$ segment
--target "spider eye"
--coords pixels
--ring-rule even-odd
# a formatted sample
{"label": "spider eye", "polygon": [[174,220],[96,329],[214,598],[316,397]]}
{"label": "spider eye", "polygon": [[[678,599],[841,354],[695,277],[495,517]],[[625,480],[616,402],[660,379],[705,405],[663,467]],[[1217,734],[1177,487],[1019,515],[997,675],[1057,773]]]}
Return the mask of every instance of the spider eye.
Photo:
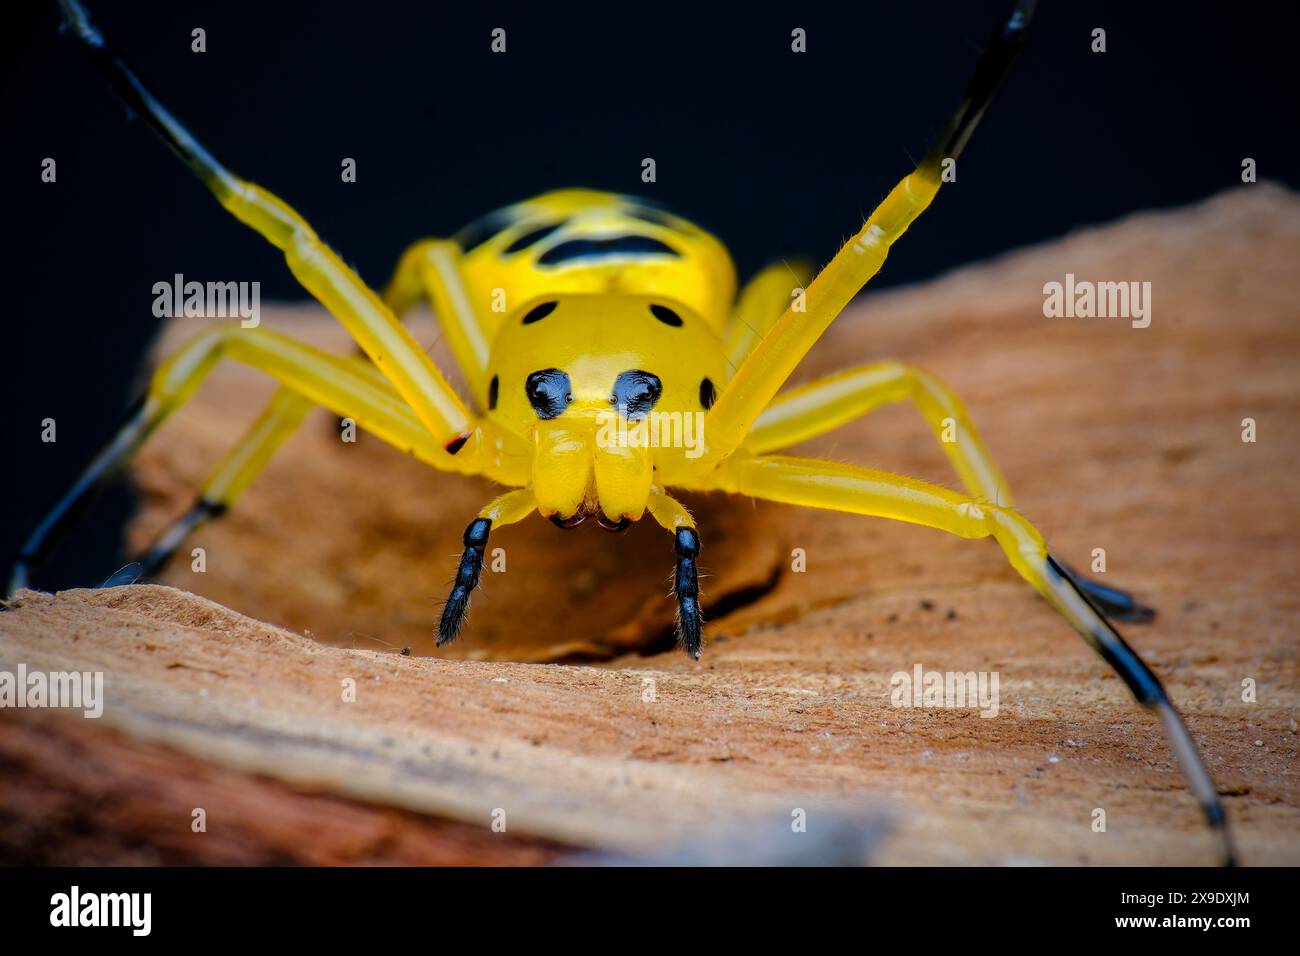
{"label": "spider eye", "polygon": [[662,384],[659,378],[651,373],[639,370],[629,370],[620,374],[616,380],[610,402],[617,406],[629,421],[636,421],[646,416],[662,394]]}
{"label": "spider eye", "polygon": [[540,419],[551,419],[557,417],[568,407],[572,400],[570,379],[566,373],[557,369],[548,369],[530,373],[525,384],[525,392],[530,404]]}

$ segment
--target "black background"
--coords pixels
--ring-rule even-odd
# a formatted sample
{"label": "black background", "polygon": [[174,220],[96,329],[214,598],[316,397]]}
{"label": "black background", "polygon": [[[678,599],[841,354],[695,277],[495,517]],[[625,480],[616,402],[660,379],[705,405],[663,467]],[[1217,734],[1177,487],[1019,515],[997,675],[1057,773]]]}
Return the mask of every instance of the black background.
{"label": "black background", "polygon": [[[717,232],[731,247],[743,275],[775,258],[798,253],[823,263],[923,150],[955,103],[985,41],[1008,7],[1002,2],[672,5],[440,4],[281,2],[105,2],[91,3],[92,14],[164,100],[229,167],[283,195],[373,285],[382,284],[403,247],[418,237],[448,234],[484,211],[547,189],[578,185],[644,194]],[[261,282],[263,299],[303,299],[276,250],[226,216],[196,180],[124,110],[59,29],[53,2],[7,10],[2,55],[6,358],[4,372],[8,493],[0,538],[2,560],[108,436],[139,383],[139,365],[155,331],[152,284],[172,276]],[[1041,7],[1026,51],[960,163],[958,180],[894,252],[878,286],[918,281],[961,264],[1139,209],[1183,204],[1239,184],[1242,158],[1256,158],[1260,177],[1298,185],[1295,20],[1290,4],[1049,2]],[[130,504],[121,491],[36,582],[46,587],[88,582],[115,566],[116,525]],[[508,54],[491,54],[489,33],[497,25],[508,30]],[[58,420],[58,444],[40,443],[40,420]],[[358,160],[358,183],[340,182],[342,157]],[[808,30],[808,53],[790,52],[790,30]],[[39,181],[43,157],[58,161],[57,184]],[[641,161],[656,159],[658,183],[640,183]],[[207,30],[207,53],[190,52],[192,28]],[[1107,53],[1091,53],[1091,30],[1107,29]]]}

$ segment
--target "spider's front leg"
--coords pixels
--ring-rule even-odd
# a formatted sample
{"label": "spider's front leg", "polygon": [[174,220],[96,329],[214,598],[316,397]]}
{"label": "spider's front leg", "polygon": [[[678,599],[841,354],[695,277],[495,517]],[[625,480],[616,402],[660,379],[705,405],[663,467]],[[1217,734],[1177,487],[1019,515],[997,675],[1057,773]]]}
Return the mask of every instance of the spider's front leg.
{"label": "spider's front leg", "polygon": [[[909,401],[927,422],[969,494],[975,498],[1008,508],[1016,506],[1008,484],[956,393],[941,380],[927,371],[895,361],[881,361],[836,373],[781,393],[761,414],[742,445],[747,454],[767,454],[833,430],[887,403]],[[1139,603],[1127,592],[1092,581],[1061,566],[1105,613],[1122,621],[1143,622],[1153,620],[1156,611]]]}
{"label": "spider's front leg", "polygon": [[702,615],[700,604],[697,561],[700,550],[699,536],[693,518],[684,506],[657,486],[652,486],[646,508],[659,525],[673,533],[676,558],[674,581],[674,591],[677,601],[676,633],[680,646],[690,657],[699,660],[702,650]]}
{"label": "spider's front leg", "polygon": [[164,142],[210,190],[225,209],[281,250],[297,280],[342,323],[428,430],[448,448],[457,449],[471,436],[471,414],[412,336],[377,295],[320,238],[308,223],[283,200],[228,170],[168,111],[94,24],[79,0],[59,0],[65,22],[91,64],[104,75],[124,102],[145,119]]}
{"label": "spider's front leg", "polygon": [[1123,679],[1139,703],[1158,714],[1175,755],[1219,843],[1223,863],[1231,865],[1235,859],[1224,810],[1195,743],[1156,675],[1081,591],[1048,552],[1041,534],[1018,512],[910,478],[856,466],[804,458],[739,455],[717,470],[709,487],[779,502],[897,520],[936,528],[964,538],[995,538],[1013,566]]}
{"label": "spider's front leg", "polygon": [[882,267],[890,248],[939,193],[945,161],[957,159],[1026,39],[1026,33],[1035,4],[1034,0],[1017,0],[1009,17],[994,35],[977,66],[961,103],[916,169],[897,184],[869,217],[857,235],[843,246],[806,289],[803,311],[786,310],[744,361],[707,415],[708,461],[720,462],[740,446],[751,427],[816,341],[850,301]]}
{"label": "spider's front leg", "polygon": [[494,528],[518,522],[536,510],[537,502],[532,490],[524,488],[507,492],[490,502],[467,527],[463,537],[464,550],[457,569],[451,593],[443,608],[436,646],[443,647],[456,639],[465,621],[472,593],[479,583],[490,531]]}

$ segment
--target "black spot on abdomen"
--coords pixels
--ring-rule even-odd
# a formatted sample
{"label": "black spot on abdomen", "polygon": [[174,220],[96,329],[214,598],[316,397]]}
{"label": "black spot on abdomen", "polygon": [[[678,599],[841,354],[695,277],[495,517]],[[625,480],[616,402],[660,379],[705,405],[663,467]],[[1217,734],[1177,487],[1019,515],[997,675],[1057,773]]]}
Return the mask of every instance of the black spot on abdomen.
{"label": "black spot on abdomen", "polygon": [[487,399],[487,406],[489,410],[494,410],[497,406],[499,394],[499,377],[494,375],[489,384]]}
{"label": "black spot on abdomen", "polygon": [[553,266],[577,260],[594,259],[617,256],[660,255],[681,257],[677,251],[665,243],[648,236],[629,235],[603,239],[573,239],[560,243],[542,254],[538,259],[538,266]]}

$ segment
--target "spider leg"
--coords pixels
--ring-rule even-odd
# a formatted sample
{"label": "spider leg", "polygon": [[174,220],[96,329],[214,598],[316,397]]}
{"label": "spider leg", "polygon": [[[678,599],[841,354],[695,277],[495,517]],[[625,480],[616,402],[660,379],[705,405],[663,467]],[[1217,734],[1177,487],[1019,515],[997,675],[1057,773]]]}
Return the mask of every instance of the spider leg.
{"label": "spider leg", "polygon": [[468,610],[472,591],[478,586],[489,536],[492,528],[516,523],[536,510],[536,500],[531,489],[525,488],[506,492],[485,506],[467,528],[463,536],[464,550],[458,566],[452,590],[443,608],[439,628],[437,646],[442,647],[454,641],[463,626]]}
{"label": "spider leg", "polygon": [[238,498],[265,468],[282,443],[294,432],[315,403],[289,386],[281,386],[257,420],[214,469],[191,509],[161,533],[150,548],[139,560],[143,576],[153,576],[162,568],[187,537],[200,526],[225,514]]}
{"label": "spider leg", "polygon": [[[1007,508],[1015,507],[1010,488],[958,396],[943,381],[923,370],[895,361],[883,361],[843,371],[779,394],[758,418],[742,446],[748,453],[765,454],[826,433],[887,403],[910,401],[924,417],[970,495]],[[1119,620],[1142,622],[1153,620],[1156,611],[1139,603],[1127,592],[1094,582],[1062,565],[1072,579],[1102,611]]]}
{"label": "spider leg", "polygon": [[361,348],[391,382],[429,432],[450,449],[460,449],[472,435],[470,413],[408,331],[370,288],[329,249],[305,220],[278,197],[229,171],[160,103],[116,49],[108,43],[78,0],[59,0],[63,18],[90,62],[110,83],[122,100],[140,115],[216,197],[225,209],[283,251],[289,266],[298,281],[344,325]]}
{"label": "spider leg", "polygon": [[[222,356],[236,359],[275,377],[301,397],[358,421],[358,426],[435,467],[459,473],[477,473],[483,461],[476,446],[454,456],[420,422],[398,394],[377,373],[358,360],[330,355],[265,329],[244,329],[237,325],[221,325],[204,331],[160,366],[152,378],[149,391],[111,441],[42,520],[23,545],[13,571],[10,592],[27,585],[28,569],[41,559],[58,535],[66,529],[105,481],[127,462],[155,429],[194,393]],[[284,436],[284,407],[268,409],[272,422],[267,430],[255,429],[220,467],[210,486],[236,495],[255,475]],[[199,503],[203,511],[219,510],[219,502]],[[189,520],[212,516],[199,513]]]}
{"label": "spider leg", "polygon": [[[381,298],[399,319],[427,295],[476,396],[487,390],[476,383],[484,377],[487,347],[479,321],[468,300],[459,271],[459,247],[448,241],[424,240],[407,248]],[[157,573],[191,531],[213,519],[220,518],[269,463],[277,449],[298,428],[313,403],[284,386],[273,397],[266,409],[212,474],[190,512],[164,531],[140,562],[146,577]],[[391,385],[363,353],[358,353],[355,371],[370,378],[376,386],[397,396]]]}
{"label": "spider leg", "polygon": [[697,560],[700,549],[700,542],[693,518],[682,504],[653,485],[647,508],[658,524],[674,534],[676,560],[674,591],[678,605],[676,631],[679,644],[690,657],[698,660],[701,656],[702,621],[699,597]]}
{"label": "spider leg", "polygon": [[824,461],[782,456],[732,458],[718,470],[710,487],[778,502],[887,518],[928,526],[965,538],[993,537],[1016,569],[1123,679],[1140,704],[1158,714],[1174,753],[1219,844],[1223,863],[1230,865],[1235,859],[1224,810],[1193,738],[1155,674],[1049,554],[1039,532],[1015,510],[980,501],[939,486],[872,469]]}
{"label": "spider leg", "polygon": [[451,240],[427,239],[413,244],[400,257],[398,265],[383,294],[384,300],[396,315],[401,316],[423,298],[428,299],[457,364],[465,376],[479,409],[486,410],[487,374],[490,340],[481,318],[469,297],[461,270],[461,250],[457,243]]}
{"label": "spider leg", "polygon": [[739,447],[756,420],[832,321],[883,265],[890,248],[933,200],[941,184],[944,160],[957,158],[1024,43],[1035,0],[1017,0],[1008,19],[995,34],[977,66],[961,103],[914,172],[904,178],[869,216],[864,226],[831,260],[806,289],[803,312],[787,309],[740,367],[706,417],[709,461],[719,462]]}
{"label": "spider leg", "polygon": [[725,347],[729,368],[738,368],[775,323],[790,306],[794,289],[804,287],[813,272],[807,263],[800,261],[789,262],[775,263],[764,268],[745,284],[738,296],[727,326]]}

